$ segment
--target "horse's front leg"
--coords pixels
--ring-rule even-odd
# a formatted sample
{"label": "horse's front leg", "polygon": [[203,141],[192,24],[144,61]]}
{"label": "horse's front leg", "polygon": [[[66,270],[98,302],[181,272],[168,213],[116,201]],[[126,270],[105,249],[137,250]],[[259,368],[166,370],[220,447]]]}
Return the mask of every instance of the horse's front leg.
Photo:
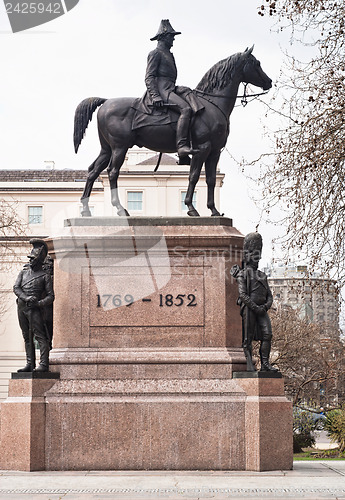
{"label": "horse's front leg", "polygon": [[221,215],[215,206],[214,195],[216,180],[217,166],[219,159],[220,155],[220,151],[218,150],[212,152],[208,157],[205,163],[206,182],[208,191],[207,206],[211,211],[211,216],[221,216]]}
{"label": "horse's front leg", "polygon": [[193,196],[195,189],[195,187],[200,177],[202,166],[208,154],[209,146],[204,144],[204,148],[200,148],[200,152],[192,156],[189,178],[189,183],[186,195],[184,202],[188,209],[187,214],[190,216],[200,216],[193,204]]}
{"label": "horse's front leg", "polygon": [[117,214],[120,216],[128,216],[130,215],[126,209],[121,205],[118,193],[118,178],[120,170],[125,158],[127,152],[127,148],[125,149],[113,151],[111,161],[108,168],[108,174],[111,191],[111,204],[117,208]]}

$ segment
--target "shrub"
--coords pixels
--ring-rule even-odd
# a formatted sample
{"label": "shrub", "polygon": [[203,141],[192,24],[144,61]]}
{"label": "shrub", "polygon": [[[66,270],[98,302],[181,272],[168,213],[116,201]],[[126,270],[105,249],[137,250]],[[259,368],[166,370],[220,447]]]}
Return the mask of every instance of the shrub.
{"label": "shrub", "polygon": [[302,448],[312,447],[315,443],[315,438],[313,432],[315,431],[316,425],[314,420],[310,413],[299,409],[300,408],[294,408],[293,413],[293,449],[294,453],[298,453],[302,452]]}
{"label": "shrub", "polygon": [[327,413],[326,421],[324,426],[328,434],[332,441],[338,443],[340,452],[345,452],[345,404],[341,409],[333,410]]}

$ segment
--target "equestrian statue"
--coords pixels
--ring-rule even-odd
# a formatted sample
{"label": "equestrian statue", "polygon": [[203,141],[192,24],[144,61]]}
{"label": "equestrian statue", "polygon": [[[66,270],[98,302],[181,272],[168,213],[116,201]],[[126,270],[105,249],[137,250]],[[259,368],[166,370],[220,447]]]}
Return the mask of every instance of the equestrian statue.
{"label": "equestrian statue", "polygon": [[100,154],[88,169],[88,175],[82,198],[82,216],[91,216],[88,204],[93,185],[102,171],[107,168],[111,190],[111,201],[119,216],[129,216],[128,212],[121,204],[118,193],[118,176],[128,150],[132,146],[144,147],[160,153],[177,153],[180,165],[190,164],[189,184],[185,198],[189,216],[200,216],[192,202],[195,187],[199,179],[202,167],[205,163],[206,182],[208,189],[207,207],[211,210],[212,217],[221,215],[215,206],[214,193],[216,178],[216,170],[221,151],[225,147],[229,131],[229,117],[235,105],[240,83],[249,84],[259,87],[266,91],[272,87],[272,81],[262,69],[260,63],[252,54],[253,46],[241,53],[237,53],[216,63],[204,76],[194,90],[181,86],[176,86],[177,70],[173,55],[170,50],[173,44],[175,36],[181,34],[173,29],[169,20],[161,20],[158,32],[151,40],[157,40],[157,47],[149,53],[145,81],[147,91],[142,98],[132,98],[128,97],[109,99],[92,97],[83,100],[76,109],[74,127],[74,145],[76,154],[95,109],[99,107],[98,116],[98,129],[101,146]]}

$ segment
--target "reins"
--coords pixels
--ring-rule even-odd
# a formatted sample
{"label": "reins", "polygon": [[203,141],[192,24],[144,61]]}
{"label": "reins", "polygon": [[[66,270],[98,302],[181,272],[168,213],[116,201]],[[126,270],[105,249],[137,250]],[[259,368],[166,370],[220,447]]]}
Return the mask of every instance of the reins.
{"label": "reins", "polygon": [[[214,106],[221,112],[225,119],[226,123],[228,123],[228,119],[229,119],[222,109],[214,102],[210,99],[205,96],[213,97],[217,97],[217,96],[202,91],[198,91],[196,88],[196,91],[202,93],[200,94],[205,94],[199,96],[200,98],[205,100],[210,103]],[[222,97],[225,98],[225,96],[218,96],[218,97]]]}
{"label": "reins", "polygon": [[[268,90],[260,93],[252,94],[248,95],[247,93],[247,89],[248,83],[244,83],[244,91],[243,95],[237,95],[236,98],[237,99],[241,98],[241,103],[244,108],[248,103],[248,98],[254,97],[258,97],[262,95],[268,94]],[[203,91],[196,88],[195,90],[194,88],[194,92],[212,97],[219,98],[231,98],[231,96],[229,96],[219,95]]]}
{"label": "reins", "polygon": [[248,98],[254,97],[255,98],[268,93],[268,90],[264,91],[263,92],[249,95],[247,95],[247,89],[248,83],[244,83],[244,92],[242,96],[239,95],[235,97],[237,98],[241,98],[241,103],[244,108],[248,103]]}

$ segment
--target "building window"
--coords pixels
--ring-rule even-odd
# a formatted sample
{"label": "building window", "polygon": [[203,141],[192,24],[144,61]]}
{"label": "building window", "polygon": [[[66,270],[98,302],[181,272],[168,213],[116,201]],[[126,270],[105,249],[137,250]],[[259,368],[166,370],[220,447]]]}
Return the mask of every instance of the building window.
{"label": "building window", "polygon": [[43,207],[41,206],[29,206],[28,209],[28,224],[42,224],[43,220]]}
{"label": "building window", "polygon": [[128,191],[127,194],[127,207],[129,211],[142,211],[143,209],[143,192],[141,191]]}
{"label": "building window", "polygon": [[[187,192],[186,191],[182,191],[181,194],[181,208],[182,212],[187,211],[188,209],[187,205],[184,203]],[[197,198],[197,194],[196,191],[194,191],[193,196],[192,203],[196,209]]]}

